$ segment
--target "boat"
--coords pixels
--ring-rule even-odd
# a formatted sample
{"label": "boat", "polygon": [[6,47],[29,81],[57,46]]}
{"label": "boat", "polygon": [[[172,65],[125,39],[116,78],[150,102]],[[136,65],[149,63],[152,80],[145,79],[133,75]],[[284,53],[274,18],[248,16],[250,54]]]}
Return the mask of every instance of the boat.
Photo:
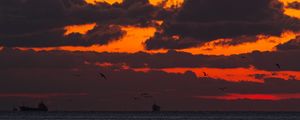
{"label": "boat", "polygon": [[41,101],[38,105],[38,107],[34,108],[35,107],[21,106],[20,105],[19,110],[22,111],[30,111],[43,112],[47,112],[48,111],[48,107],[42,102]]}
{"label": "boat", "polygon": [[155,112],[160,112],[161,107],[156,104],[153,104],[152,107],[152,111]]}

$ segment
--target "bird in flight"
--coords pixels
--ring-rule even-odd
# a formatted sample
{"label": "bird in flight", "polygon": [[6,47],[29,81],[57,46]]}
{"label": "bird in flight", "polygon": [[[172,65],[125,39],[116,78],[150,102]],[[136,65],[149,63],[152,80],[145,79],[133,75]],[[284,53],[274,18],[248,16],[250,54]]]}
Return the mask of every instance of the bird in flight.
{"label": "bird in flight", "polygon": [[106,80],[107,80],[106,74],[105,76],[103,73],[99,73],[100,76]]}
{"label": "bird in flight", "polygon": [[281,65],[280,64],[276,64],[277,68],[281,69]]}

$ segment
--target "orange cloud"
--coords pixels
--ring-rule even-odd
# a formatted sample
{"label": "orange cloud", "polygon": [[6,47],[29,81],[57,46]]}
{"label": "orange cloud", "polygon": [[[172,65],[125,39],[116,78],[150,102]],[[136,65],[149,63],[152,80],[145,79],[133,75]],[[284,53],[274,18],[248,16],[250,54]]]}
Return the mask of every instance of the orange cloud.
{"label": "orange cloud", "polygon": [[126,35],[122,38],[111,43],[107,45],[99,46],[100,45],[95,45],[88,47],[71,47],[73,46],[67,47],[60,47],[61,50],[76,51],[85,51],[104,52],[117,52],[134,53],[142,51],[144,51],[144,48],[143,43],[152,36],[153,36],[156,30],[154,27],[141,28],[137,27],[129,26],[123,26],[121,30],[126,31]]}
{"label": "orange cloud", "polygon": [[289,8],[285,8],[285,14],[290,16],[293,17],[300,19],[300,10],[293,9]]}
{"label": "orange cloud", "polygon": [[24,50],[29,50],[31,49],[37,51],[47,51],[56,50],[75,51],[85,51],[100,52],[125,53],[134,53],[142,51],[150,53],[166,52],[166,50],[149,51],[145,50],[144,44],[146,40],[155,35],[156,29],[155,27],[144,27],[144,28],[132,26],[122,26],[122,30],[126,32],[126,35],[122,38],[118,40],[116,40],[107,45],[95,45],[87,47],[80,47],[68,46],[58,47],[38,48],[19,48],[17,49]]}
{"label": "orange cloud", "polygon": [[[269,78],[278,78],[282,79],[287,80],[294,78],[295,79],[300,80],[300,71],[271,71],[259,70],[253,67],[249,67],[251,68],[203,68],[171,68],[155,69],[145,68],[137,69],[133,69],[134,71],[139,72],[148,72],[151,70],[156,70],[163,71],[168,73],[172,73],[183,74],[188,71],[191,71],[195,73],[197,77],[202,78],[209,77],[209,78],[225,80],[231,82],[240,82],[244,81],[249,82],[264,83],[264,79]],[[263,77],[259,78],[255,77],[255,75],[264,75]],[[204,72],[209,75],[205,76],[204,77]]]}
{"label": "orange cloud", "polygon": [[285,7],[284,9],[284,13],[289,16],[293,17],[298,18],[300,19],[300,10],[293,9],[291,8],[287,8],[288,4],[294,2],[300,2],[300,0],[278,0],[283,3]]}
{"label": "orange cloud", "polygon": [[74,33],[86,34],[87,32],[95,28],[96,24],[97,23],[89,23],[91,24],[76,25],[66,26],[64,29],[67,31],[63,34],[65,35],[68,35]]}
{"label": "orange cloud", "polygon": [[300,93],[297,93],[293,94],[229,94],[222,96],[196,96],[196,98],[206,99],[210,99],[227,100],[258,100],[275,101],[283,100],[294,99],[300,99]]}
{"label": "orange cloud", "polygon": [[214,55],[225,55],[229,56],[230,55],[239,54],[250,53],[254,51],[259,51],[263,52],[270,51],[275,51],[276,49],[275,47],[280,44],[283,44],[291,40],[296,38],[297,34],[294,33],[289,31],[287,31],[283,33],[282,34],[280,37],[272,36],[259,35],[256,37],[260,38],[255,42],[253,42],[245,43],[233,46],[223,45],[215,45],[213,44],[222,41],[229,40],[227,39],[221,39],[209,42],[202,46],[198,47],[191,48],[180,50],[178,51],[186,52],[194,54]]}
{"label": "orange cloud", "polygon": [[[58,47],[42,48],[19,48],[22,50],[27,50],[32,49],[36,51],[41,51],[45,50],[46,51],[55,50],[78,51],[82,51],[105,52],[129,53],[134,53],[142,51],[149,53],[164,53],[168,50],[153,50],[149,51],[145,49],[145,44],[146,40],[153,36],[157,30],[155,27],[147,27],[125,26],[121,26],[122,30],[126,32],[126,35],[120,39],[114,41],[107,45],[99,46],[101,45],[94,45],[87,47],[83,47],[77,46],[79,47],[69,46]],[[221,39],[213,41],[206,43],[202,46],[191,48],[180,50],[179,51],[190,53],[197,55],[197,54],[212,55],[224,55],[228,56],[238,54],[250,53],[254,51],[259,51],[263,52],[268,51],[276,51],[276,45],[283,44],[295,38],[296,38],[297,34],[289,31],[285,31],[280,37],[274,36],[258,35],[259,40],[255,42],[241,44],[233,46],[216,45],[213,43],[231,39]],[[90,24],[78,25],[74,25],[65,27],[66,31],[65,35],[73,33],[77,33],[84,34],[96,26],[95,22]],[[180,36],[172,36],[178,38]],[[160,23],[163,21],[156,21]]]}

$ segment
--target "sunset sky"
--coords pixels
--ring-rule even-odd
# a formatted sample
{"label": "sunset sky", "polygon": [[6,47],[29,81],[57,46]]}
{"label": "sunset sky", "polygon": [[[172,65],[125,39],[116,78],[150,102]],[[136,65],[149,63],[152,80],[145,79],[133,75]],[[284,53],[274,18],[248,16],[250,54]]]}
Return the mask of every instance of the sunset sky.
{"label": "sunset sky", "polygon": [[[158,103],[165,111],[237,111],[241,110],[262,111],[300,111],[300,0],[0,0],[0,9],[0,110],[10,110],[16,106],[24,104],[30,106],[34,106],[40,101],[45,101],[50,110],[67,110],[76,111],[80,110],[107,111],[144,111],[151,110],[152,103]],[[140,95],[148,92],[152,97],[147,99]],[[107,80],[101,77],[100,73],[106,74]]]}

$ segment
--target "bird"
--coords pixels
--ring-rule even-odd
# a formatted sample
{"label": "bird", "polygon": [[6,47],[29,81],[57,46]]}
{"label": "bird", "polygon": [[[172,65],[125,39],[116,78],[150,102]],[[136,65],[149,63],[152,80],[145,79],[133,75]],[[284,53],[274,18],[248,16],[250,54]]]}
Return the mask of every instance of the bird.
{"label": "bird", "polygon": [[107,78],[103,73],[99,73],[100,76],[106,80],[107,80]]}
{"label": "bird", "polygon": [[281,69],[281,65],[280,64],[276,64],[277,68]]}
{"label": "bird", "polygon": [[206,78],[207,74],[206,71],[205,73],[204,71],[203,74]]}
{"label": "bird", "polygon": [[220,89],[218,90],[225,91],[229,88],[225,87],[221,87],[222,88],[218,88]]}

